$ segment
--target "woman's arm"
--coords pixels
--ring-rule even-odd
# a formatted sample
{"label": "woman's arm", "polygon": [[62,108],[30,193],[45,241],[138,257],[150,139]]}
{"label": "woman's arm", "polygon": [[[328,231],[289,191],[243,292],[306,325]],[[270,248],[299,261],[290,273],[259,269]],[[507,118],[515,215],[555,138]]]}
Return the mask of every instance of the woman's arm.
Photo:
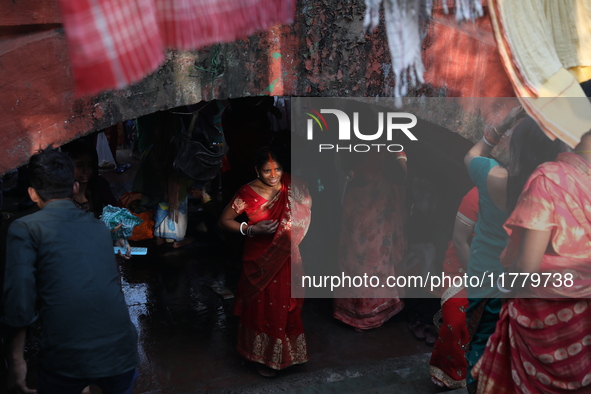
{"label": "woman's arm", "polygon": [[[239,214],[235,212],[230,203],[224,209],[218,221],[218,225],[223,229],[232,232],[240,232],[240,224],[235,219]],[[244,227],[243,230],[244,232]]]}
{"label": "woman's arm", "polygon": [[470,242],[473,234],[474,226],[470,226],[466,224],[457,218],[456,217],[453,233],[452,240],[456,249],[456,253],[464,269],[467,269],[470,252]]}
{"label": "woman's arm", "polygon": [[397,155],[396,160],[397,165],[398,164],[399,168],[401,183],[404,184],[406,183],[408,169],[407,171],[407,157],[405,153],[403,152],[399,152],[402,154]]}
{"label": "woman's arm", "polygon": [[279,222],[276,220],[265,220],[252,225],[244,224],[245,222],[240,223],[235,220],[239,214],[232,208],[232,204],[229,204],[223,211],[218,221],[218,225],[225,230],[232,232],[239,232],[244,235],[248,235],[253,236],[257,234],[271,234],[276,232]]}
{"label": "woman's arm", "polygon": [[[551,234],[551,230],[540,230],[524,229],[519,246],[517,256],[507,271],[509,273],[538,273],[541,267],[542,261],[550,240]],[[514,276],[508,276],[503,282],[500,276],[497,285],[506,298],[513,298],[519,289],[527,283],[516,281]],[[507,278],[513,278],[512,280]]]}
{"label": "woman's arm", "polygon": [[512,109],[501,123],[495,127],[493,127],[484,134],[483,138],[476,143],[468,152],[464,158],[464,162],[467,168],[468,168],[471,161],[476,157],[484,157],[489,156],[493,149],[508,130],[512,128],[521,117],[525,116],[525,112],[520,105]]}
{"label": "woman's arm", "polygon": [[550,241],[551,234],[551,230],[540,230],[524,229],[519,246],[518,253],[508,272],[527,273],[535,273],[540,271],[543,257]]}
{"label": "woman's arm", "polygon": [[400,185],[404,185],[406,183],[407,175],[407,158],[406,153],[402,152],[397,152],[393,154],[389,153],[383,154],[380,158],[380,167],[383,172],[384,176],[391,180],[396,184]]}
{"label": "woman's arm", "polygon": [[464,158],[464,162],[467,169],[471,161],[476,157],[485,157],[489,156],[492,151],[494,147],[490,145],[485,142],[485,137],[481,138],[468,152]]}

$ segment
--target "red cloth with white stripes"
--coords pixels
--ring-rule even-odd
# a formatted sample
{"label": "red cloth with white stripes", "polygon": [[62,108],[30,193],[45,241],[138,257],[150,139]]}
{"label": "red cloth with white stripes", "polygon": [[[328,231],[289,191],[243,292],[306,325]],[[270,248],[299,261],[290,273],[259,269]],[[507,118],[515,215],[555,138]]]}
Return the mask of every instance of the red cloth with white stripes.
{"label": "red cloth with white stripes", "polygon": [[59,0],[68,44],[77,95],[93,94],[110,89],[119,89],[139,80],[157,68],[164,60],[164,48],[187,50],[197,49],[214,43],[231,41],[277,24],[292,23],[295,10],[295,0]]}

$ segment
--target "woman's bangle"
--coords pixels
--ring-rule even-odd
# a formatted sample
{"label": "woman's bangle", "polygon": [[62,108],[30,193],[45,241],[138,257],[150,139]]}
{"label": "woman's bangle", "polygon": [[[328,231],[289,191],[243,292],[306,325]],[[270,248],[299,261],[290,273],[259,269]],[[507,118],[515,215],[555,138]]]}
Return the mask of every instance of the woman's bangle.
{"label": "woman's bangle", "polygon": [[513,292],[512,291],[512,289],[507,289],[503,287],[502,286],[502,277],[504,276],[504,272],[503,274],[499,275],[497,279],[497,286],[498,290],[505,294]]}
{"label": "woman's bangle", "polygon": [[485,143],[487,145],[492,148],[493,148],[498,144],[491,141],[489,141],[486,137],[486,135],[483,135],[482,139]]}
{"label": "woman's bangle", "polygon": [[493,126],[493,128],[492,128],[495,134],[496,134],[500,137],[498,138],[503,138],[504,134],[505,133],[502,133],[498,132],[497,128]]}
{"label": "woman's bangle", "polygon": [[402,159],[406,161],[407,161],[407,156],[405,152],[403,151],[399,152],[397,152],[396,155],[396,159]]}
{"label": "woman's bangle", "polygon": [[247,228],[246,233],[248,237],[252,237],[254,236],[252,228],[255,226],[253,225],[248,227]]}
{"label": "woman's bangle", "polygon": [[485,133],[485,134],[489,140],[493,142],[498,144],[501,140],[502,139],[502,135],[499,134],[499,138],[495,138],[493,134],[489,131]]}
{"label": "woman's bangle", "polygon": [[[243,235],[247,235],[245,234],[247,233],[243,232],[242,227],[243,229],[243,225],[247,225],[248,226],[249,225],[245,222],[242,222],[240,225],[240,233]],[[248,231],[248,227],[247,226],[247,231]]]}
{"label": "woman's bangle", "polygon": [[501,139],[497,140],[491,137],[491,135],[487,132],[486,132],[483,137],[484,140],[486,144],[492,147],[496,146],[500,141],[500,140]]}

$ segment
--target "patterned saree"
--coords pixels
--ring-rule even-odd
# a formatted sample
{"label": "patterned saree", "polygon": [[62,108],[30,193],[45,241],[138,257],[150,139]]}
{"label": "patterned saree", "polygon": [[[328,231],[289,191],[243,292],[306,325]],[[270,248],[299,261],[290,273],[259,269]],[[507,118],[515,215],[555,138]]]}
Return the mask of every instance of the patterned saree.
{"label": "patterned saree", "polygon": [[489,340],[485,353],[472,372],[478,380],[478,393],[554,393],[591,392],[591,264],[591,166],[577,155],[570,153],[561,153],[556,162],[544,163],[533,173],[525,187],[517,206],[505,225],[510,236],[509,243],[502,260],[506,266],[514,261],[524,229],[551,231],[550,241],[542,262],[540,272],[552,274],[552,279],[546,285],[530,286],[520,290],[518,298],[509,300],[503,307],[495,332]]}
{"label": "patterned saree", "polygon": [[[445,290],[441,298],[442,323],[439,329],[439,334],[430,359],[430,375],[442,382],[446,387],[454,389],[466,387],[467,362],[465,354],[470,341],[470,337],[466,319],[466,311],[469,306],[466,289],[462,287],[456,287],[452,285]],[[478,218],[478,191],[475,186],[463,198],[455,218],[468,227],[474,228]],[[445,256],[443,267],[443,272],[451,277],[464,275],[465,271],[457,254],[454,243],[450,240]]]}
{"label": "patterned saree", "polygon": [[259,195],[248,185],[243,186],[236,194],[231,204],[233,209],[238,213],[246,212],[250,225],[266,220],[279,220],[279,227],[275,234],[254,236],[246,238],[243,256],[243,267],[238,286],[236,303],[234,313],[240,317],[237,348],[239,353],[248,360],[262,364],[277,370],[306,362],[308,358],[301,313],[303,299],[291,298],[291,285],[292,271],[297,274],[302,272],[302,262],[298,247],[306,233],[310,222],[311,198],[305,186],[291,181],[290,174],[284,173],[282,180],[282,188],[272,200],[267,200]]}

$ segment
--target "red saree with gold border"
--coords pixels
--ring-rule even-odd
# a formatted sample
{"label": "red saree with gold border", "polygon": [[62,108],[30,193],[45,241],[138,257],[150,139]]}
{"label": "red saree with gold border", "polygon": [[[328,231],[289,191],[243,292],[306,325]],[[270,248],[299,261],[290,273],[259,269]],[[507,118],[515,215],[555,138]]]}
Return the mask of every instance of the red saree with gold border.
{"label": "red saree with gold border", "polygon": [[[430,375],[443,383],[446,387],[454,389],[465,387],[466,383],[467,366],[466,353],[470,341],[470,337],[466,319],[466,311],[469,306],[466,289],[462,287],[446,287],[441,298],[442,324],[439,329],[438,339],[434,346],[430,361]],[[479,199],[478,190],[475,186],[463,198],[456,215],[456,220],[461,221],[464,225],[473,229],[478,219],[478,203]],[[443,264],[443,272],[451,277],[461,276],[466,272],[457,254],[454,243],[450,240]]]}
{"label": "red saree with gold border", "polygon": [[237,348],[239,353],[248,360],[264,364],[271,368],[278,370],[308,361],[306,342],[301,315],[303,299],[291,298],[291,285],[292,271],[301,272],[302,262],[298,247],[307,231],[310,221],[311,198],[305,186],[296,182],[292,184],[290,174],[283,173],[281,189],[272,200],[267,200],[259,195],[248,185],[243,186],[237,193],[231,203],[234,210],[239,214],[245,212],[249,219],[248,224],[252,225],[264,220],[279,220],[279,226],[275,234],[261,235],[246,238],[243,256],[243,266],[238,288],[234,313],[240,317]]}

